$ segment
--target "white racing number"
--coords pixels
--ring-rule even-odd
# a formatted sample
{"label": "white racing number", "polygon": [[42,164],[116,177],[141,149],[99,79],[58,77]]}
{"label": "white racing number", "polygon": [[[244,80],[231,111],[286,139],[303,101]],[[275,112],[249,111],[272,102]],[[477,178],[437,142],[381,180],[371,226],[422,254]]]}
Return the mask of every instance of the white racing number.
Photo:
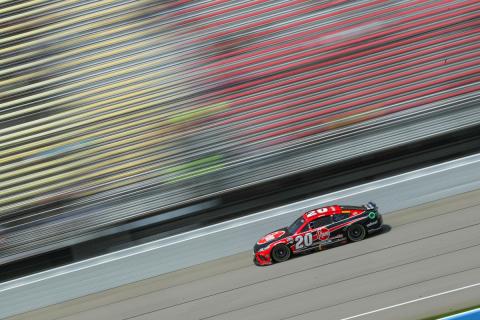
{"label": "white racing number", "polygon": [[313,241],[312,233],[308,233],[302,236],[303,235],[300,235],[296,236],[295,241],[296,244],[295,245],[296,250],[299,250],[305,247],[308,247],[312,245]]}
{"label": "white racing number", "polygon": [[[324,208],[317,209],[317,213],[320,214],[326,213],[328,210],[328,208],[326,207],[322,207]],[[332,208],[334,208],[333,206]]]}

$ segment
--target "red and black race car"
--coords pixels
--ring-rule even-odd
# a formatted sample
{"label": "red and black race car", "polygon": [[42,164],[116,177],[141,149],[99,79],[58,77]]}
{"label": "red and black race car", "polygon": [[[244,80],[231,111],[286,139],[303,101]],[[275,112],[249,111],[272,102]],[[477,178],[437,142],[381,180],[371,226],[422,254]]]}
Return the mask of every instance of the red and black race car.
{"label": "red and black race car", "polygon": [[292,223],[289,227],[282,228],[266,235],[259,240],[254,247],[254,258],[253,260],[256,265],[268,265],[274,262],[282,262],[287,260],[293,255],[314,250],[319,250],[340,242],[355,242],[363,240],[369,234],[381,230],[383,222],[382,217],[373,201],[369,203],[363,206],[350,206],[336,205],[324,207],[306,212]]}

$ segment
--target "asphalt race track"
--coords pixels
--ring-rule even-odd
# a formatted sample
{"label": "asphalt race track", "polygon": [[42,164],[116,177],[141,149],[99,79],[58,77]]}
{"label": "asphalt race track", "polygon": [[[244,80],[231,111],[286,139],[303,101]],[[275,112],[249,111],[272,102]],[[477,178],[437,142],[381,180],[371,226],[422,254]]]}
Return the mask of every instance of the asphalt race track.
{"label": "asphalt race track", "polygon": [[474,191],[387,215],[384,220],[391,226],[391,230],[357,243],[347,245],[293,259],[285,263],[266,267],[255,267],[252,262],[252,254],[248,252],[182,270],[10,318],[15,319],[60,319],[64,320],[85,319],[133,319],[137,320],[158,319],[227,319],[231,320],[264,319],[418,319],[435,314],[480,304],[480,191]]}

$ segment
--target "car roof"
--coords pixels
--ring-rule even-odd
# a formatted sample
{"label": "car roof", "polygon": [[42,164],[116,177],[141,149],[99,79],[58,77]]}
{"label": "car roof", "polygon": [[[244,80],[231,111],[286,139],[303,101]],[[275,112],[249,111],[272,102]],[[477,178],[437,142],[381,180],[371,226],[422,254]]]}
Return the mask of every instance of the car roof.
{"label": "car roof", "polygon": [[359,213],[365,211],[365,207],[355,206],[330,205],[332,206],[327,206],[315,209],[308,211],[303,214],[303,219],[308,222],[323,216],[329,216],[334,214],[347,213]]}

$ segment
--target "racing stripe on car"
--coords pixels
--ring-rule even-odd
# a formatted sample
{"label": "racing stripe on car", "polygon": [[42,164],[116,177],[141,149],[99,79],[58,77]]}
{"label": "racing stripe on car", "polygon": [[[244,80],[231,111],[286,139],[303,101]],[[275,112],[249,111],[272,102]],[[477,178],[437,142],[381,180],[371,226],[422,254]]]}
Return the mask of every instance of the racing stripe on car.
{"label": "racing stripe on car", "polygon": [[354,223],[364,219],[368,218],[368,216],[364,216],[364,217],[357,218],[353,220],[349,221],[346,222],[336,226],[329,228],[330,232],[332,232],[337,230]]}

